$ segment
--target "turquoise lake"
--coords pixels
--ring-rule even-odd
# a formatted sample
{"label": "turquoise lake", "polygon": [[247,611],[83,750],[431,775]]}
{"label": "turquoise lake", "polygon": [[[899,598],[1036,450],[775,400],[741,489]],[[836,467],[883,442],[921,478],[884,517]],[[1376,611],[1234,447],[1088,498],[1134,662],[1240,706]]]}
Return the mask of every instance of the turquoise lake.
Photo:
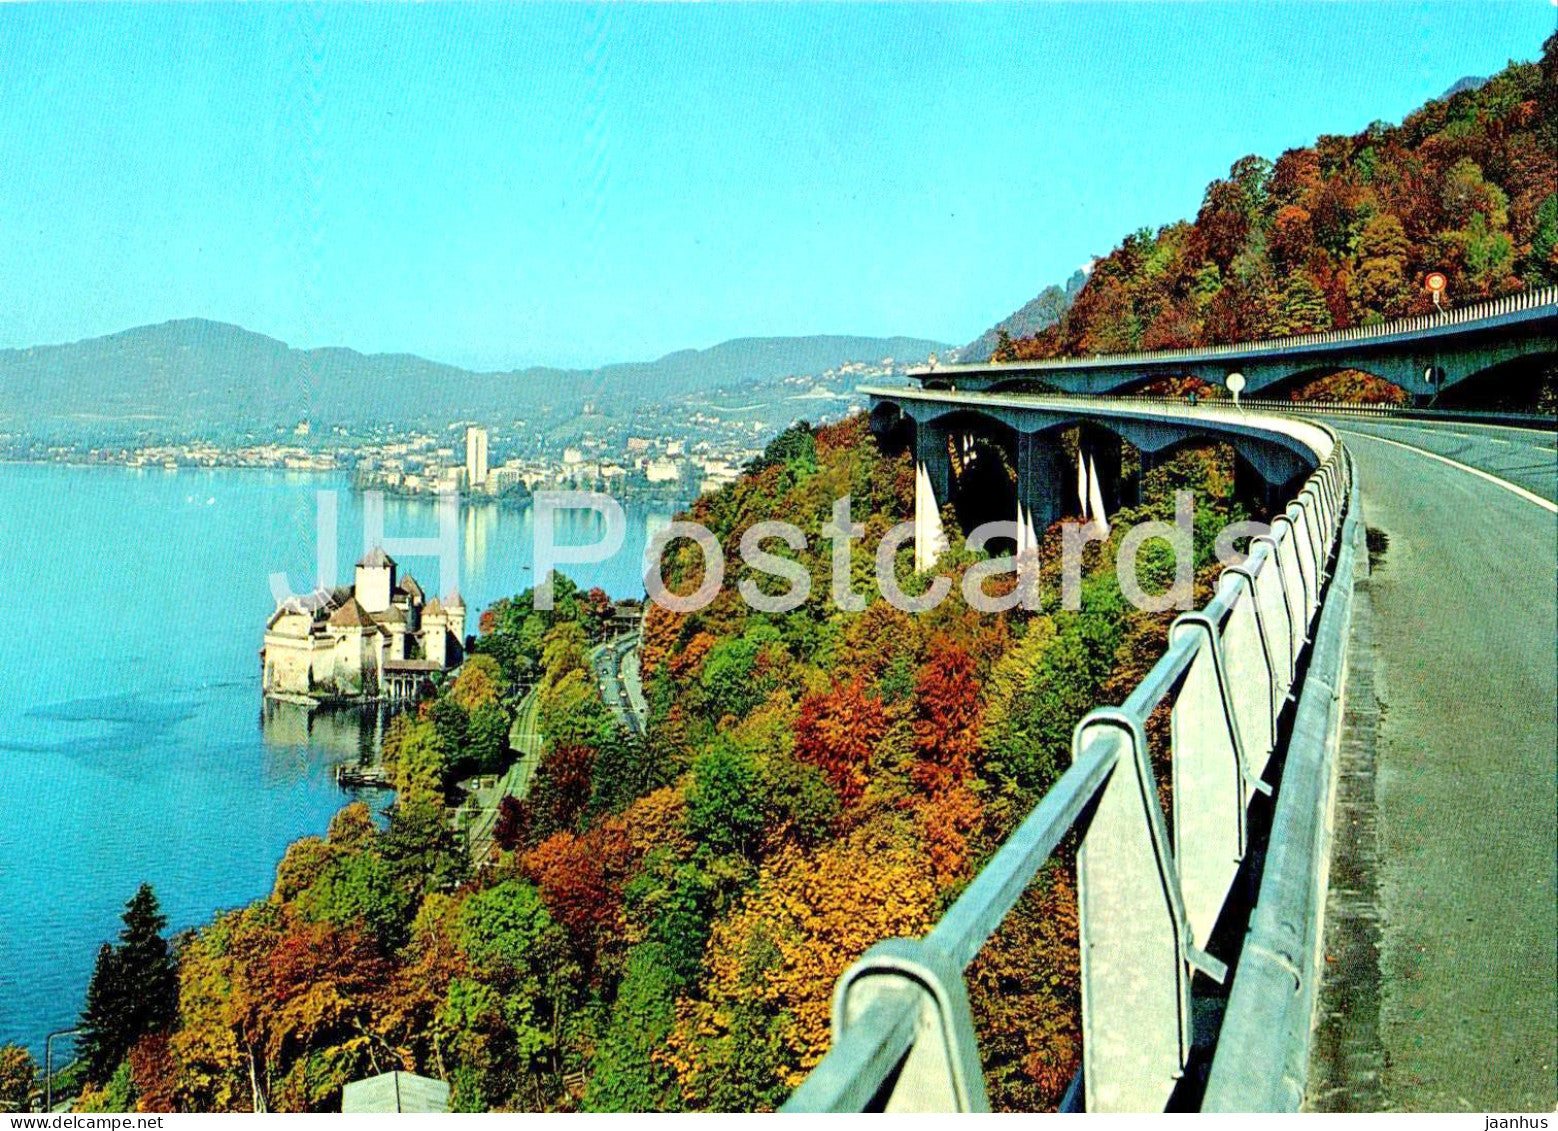
{"label": "turquoise lake", "polygon": [[[299,590],[313,586],[318,490],[336,491],[339,579],[345,584],[363,547],[363,504],[342,479],[284,472],[159,470],[0,464],[0,976],[0,1042],[19,1041],[42,1053],[45,1034],[74,1025],[98,945],[115,935],[122,906],[142,880],[153,884],[175,931],[267,894],[276,864],[291,840],[321,832],[349,797],[334,785],[333,765],[354,758],[371,738],[355,713],[316,713],[262,704],[258,651],[266,618],[274,606],[269,577],[284,570]],[[458,518],[459,588],[470,610],[468,632],[486,605],[531,586],[533,511],[484,505],[463,508]],[[600,585],[615,597],[642,596],[641,555],[648,534],[669,518],[669,509],[629,505],[625,549],[608,562],[567,569],[582,586]],[[440,518],[432,501],[388,499],[383,524],[388,538],[435,536]],[[594,539],[600,521],[587,511],[559,517],[557,541],[581,543]],[[430,594],[447,590],[436,558],[400,557]]]}

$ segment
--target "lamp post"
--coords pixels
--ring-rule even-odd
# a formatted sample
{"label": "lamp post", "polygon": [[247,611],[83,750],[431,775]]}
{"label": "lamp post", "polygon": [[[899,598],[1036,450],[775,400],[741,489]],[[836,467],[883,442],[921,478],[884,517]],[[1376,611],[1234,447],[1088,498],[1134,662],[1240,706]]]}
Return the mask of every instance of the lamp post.
{"label": "lamp post", "polygon": [[1232,372],[1227,375],[1225,384],[1232,395],[1236,407],[1243,411],[1240,401],[1240,394],[1246,386],[1246,380],[1242,373]]}
{"label": "lamp post", "polygon": [[79,1034],[81,1030],[77,1027],[48,1033],[46,1039],[45,1074],[45,1114],[52,1112],[52,1044],[56,1037],[71,1036]]}

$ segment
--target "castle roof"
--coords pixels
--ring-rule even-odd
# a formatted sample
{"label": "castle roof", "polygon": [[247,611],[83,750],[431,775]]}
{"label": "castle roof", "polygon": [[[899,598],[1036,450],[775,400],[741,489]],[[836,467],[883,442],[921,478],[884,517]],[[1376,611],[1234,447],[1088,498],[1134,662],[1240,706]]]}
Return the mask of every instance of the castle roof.
{"label": "castle roof", "polygon": [[397,563],[383,550],[382,546],[375,546],[357,562],[357,567],[372,568],[381,568],[394,567]]}
{"label": "castle roof", "polygon": [[351,598],[353,590],[350,586],[338,586],[331,589],[320,588],[306,595],[291,595],[279,602],[266,624],[267,630],[274,628],[283,616],[294,613],[307,616],[316,626],[325,620],[347,600]]}
{"label": "castle roof", "polygon": [[391,659],[385,661],[384,666],[386,671],[423,673],[443,671],[445,667],[436,661],[421,659],[395,660]]}
{"label": "castle roof", "polygon": [[332,613],[328,623],[334,627],[356,627],[363,628],[376,626],[372,615],[367,612],[354,595]]}
{"label": "castle roof", "polygon": [[313,612],[305,607],[297,598],[292,598],[279,603],[268,619],[265,626],[267,631],[273,629],[282,618],[289,614],[301,614],[312,618]]}
{"label": "castle roof", "polygon": [[451,609],[455,608],[464,609],[464,601],[456,587],[444,596],[443,602],[446,607]]}
{"label": "castle roof", "polygon": [[446,616],[445,608],[442,602],[439,598],[435,597],[425,605],[423,611],[424,618]]}
{"label": "castle roof", "polygon": [[398,581],[397,591],[405,594],[412,599],[413,603],[420,604],[425,601],[425,593],[413,576],[408,573]]}

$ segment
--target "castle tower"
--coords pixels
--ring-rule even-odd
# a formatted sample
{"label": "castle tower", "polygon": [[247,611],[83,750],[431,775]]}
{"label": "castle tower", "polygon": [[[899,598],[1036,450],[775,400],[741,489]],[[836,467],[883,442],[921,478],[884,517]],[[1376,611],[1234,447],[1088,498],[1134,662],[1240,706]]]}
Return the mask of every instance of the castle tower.
{"label": "castle tower", "polygon": [[422,629],[425,658],[443,668],[449,668],[449,642],[448,617],[442,601],[435,596],[422,610]]}
{"label": "castle tower", "polygon": [[375,614],[384,612],[389,609],[396,584],[396,562],[380,547],[376,547],[356,563],[354,592],[357,600],[367,612]]}
{"label": "castle tower", "polygon": [[458,589],[452,589],[444,600],[444,612],[449,618],[449,655],[446,660],[450,665],[463,663],[466,653],[466,602]]}
{"label": "castle tower", "polygon": [[449,631],[453,637],[457,648],[464,648],[466,609],[462,598],[457,589],[453,589],[444,599],[443,604],[448,617]]}

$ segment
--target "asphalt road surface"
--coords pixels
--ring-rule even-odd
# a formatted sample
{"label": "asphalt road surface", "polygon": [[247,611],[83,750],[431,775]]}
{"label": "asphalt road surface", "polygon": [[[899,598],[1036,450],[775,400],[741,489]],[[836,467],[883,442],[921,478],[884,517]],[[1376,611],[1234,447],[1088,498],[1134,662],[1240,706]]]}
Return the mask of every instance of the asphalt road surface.
{"label": "asphalt road surface", "polygon": [[[1326,939],[1327,975],[1322,994],[1308,1105],[1321,1110],[1553,1110],[1558,1100],[1558,737],[1558,618],[1554,614],[1558,570],[1558,463],[1552,433],[1473,425],[1332,419],[1360,468],[1365,520],[1387,542],[1359,596],[1351,659]],[[1515,484],[1523,493],[1413,449],[1428,451]]]}
{"label": "asphalt road surface", "polygon": [[631,734],[641,734],[644,730],[646,715],[641,689],[638,685],[637,649],[639,638],[635,635],[614,638],[596,648],[593,654],[593,661],[602,695],[605,702]]}
{"label": "asphalt road surface", "polygon": [[1495,475],[1550,501],[1558,500],[1558,459],[1555,455],[1555,432],[1509,427],[1402,420],[1379,421],[1350,418],[1326,418],[1333,427],[1350,434],[1382,438],[1420,448]]}

